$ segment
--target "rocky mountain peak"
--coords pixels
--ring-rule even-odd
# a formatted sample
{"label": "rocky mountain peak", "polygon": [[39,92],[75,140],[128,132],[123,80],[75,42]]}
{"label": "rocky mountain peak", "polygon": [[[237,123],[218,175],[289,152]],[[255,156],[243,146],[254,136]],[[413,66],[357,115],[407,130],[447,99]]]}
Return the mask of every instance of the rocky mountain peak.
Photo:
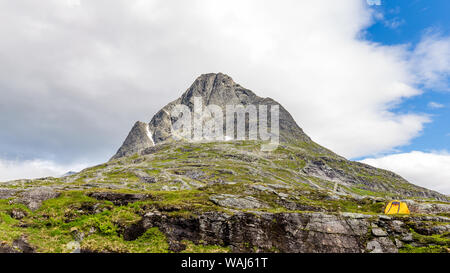
{"label": "rocky mountain peak", "polygon": [[[114,159],[143,151],[147,148],[173,138],[172,124],[176,117],[172,117],[171,113],[174,107],[180,104],[188,106],[192,111],[194,108],[194,99],[201,98],[203,107],[210,105],[216,105],[222,108],[225,113],[226,105],[255,105],[259,111],[258,106],[264,105],[269,108],[276,105],[279,106],[279,140],[282,142],[305,142],[310,144],[311,140],[297,124],[288,111],[277,102],[270,98],[263,98],[258,96],[253,92],[234,82],[230,76],[222,73],[209,73],[200,75],[187,90],[176,100],[168,104],[156,113],[148,124],[148,129],[151,135],[151,142],[147,135],[144,123],[137,123],[132,130],[117,154],[112,158]],[[268,124],[268,129],[271,130],[271,124]],[[329,152],[325,148],[323,151]]]}
{"label": "rocky mountain peak", "polygon": [[118,151],[113,157],[112,159],[116,159],[121,157],[128,156],[133,154],[138,153],[144,149],[149,147],[154,146],[153,137],[149,129],[149,124],[143,122],[137,121],[132,128],[124,142]]}
{"label": "rocky mountain peak", "polygon": [[214,104],[223,107],[228,104],[247,104],[257,96],[254,93],[241,87],[239,84],[235,83],[231,77],[225,74],[219,73],[210,73],[208,74],[204,74],[198,77],[190,87],[181,97],[180,103],[191,106],[195,97],[202,97],[204,105]]}

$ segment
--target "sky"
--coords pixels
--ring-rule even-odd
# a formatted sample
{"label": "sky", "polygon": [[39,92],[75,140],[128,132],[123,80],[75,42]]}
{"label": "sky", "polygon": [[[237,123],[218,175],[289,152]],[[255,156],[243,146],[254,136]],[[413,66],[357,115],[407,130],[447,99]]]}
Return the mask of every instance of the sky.
{"label": "sky", "polygon": [[449,4],[447,0],[376,1],[359,0],[279,1],[236,0],[222,1],[198,0],[183,1],[143,0],[14,0],[0,0],[0,181],[56,175],[107,161],[121,145],[136,120],[147,121],[164,105],[180,96],[200,74],[218,72],[228,74],[238,83],[264,97],[270,97],[280,102],[313,140],[348,158],[397,172],[412,183],[450,194],[450,130],[448,123],[450,116],[450,55]]}
{"label": "sky", "polygon": [[[414,61],[416,64],[429,62],[431,67],[433,62],[441,68],[439,73],[436,69],[438,81],[432,83],[426,80],[416,85],[423,92],[419,95],[405,100],[393,111],[397,113],[414,112],[420,112],[430,117],[430,121],[425,123],[422,132],[416,137],[411,139],[407,145],[396,147],[390,152],[380,155],[361,158],[362,162],[378,167],[395,171],[410,181],[423,186],[437,190],[450,195],[450,129],[449,122],[450,118],[449,61],[450,49],[449,45],[450,25],[450,19],[448,15],[450,8],[450,2],[445,0],[425,1],[413,1],[391,0],[389,1],[382,1],[381,5],[372,6],[377,14],[378,21],[366,29],[366,39],[386,45],[392,45],[405,44],[417,51],[433,51],[437,59],[429,58]],[[439,40],[427,49],[419,49],[426,36]],[[419,69],[421,74],[428,74],[427,70]]]}

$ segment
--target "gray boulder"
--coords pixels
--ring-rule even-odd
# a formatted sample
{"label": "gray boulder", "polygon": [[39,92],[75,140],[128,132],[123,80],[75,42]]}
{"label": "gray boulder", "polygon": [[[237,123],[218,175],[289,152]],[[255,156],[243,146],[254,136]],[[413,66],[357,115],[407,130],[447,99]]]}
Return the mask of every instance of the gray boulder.
{"label": "gray boulder", "polygon": [[8,199],[15,196],[18,191],[19,190],[14,189],[2,188],[0,188],[0,199]]}
{"label": "gray boulder", "polygon": [[135,194],[127,193],[105,192],[93,192],[88,194],[88,196],[94,198],[98,200],[106,200],[111,202],[115,205],[121,206],[125,205],[150,198],[150,196],[146,194]]}
{"label": "gray boulder", "polygon": [[368,242],[366,248],[367,252],[374,253],[396,253],[399,251],[398,250],[395,244],[387,237],[378,237]]}
{"label": "gray boulder", "polygon": [[20,197],[15,200],[14,201],[14,202],[23,204],[27,206],[30,210],[36,210],[41,206],[43,202],[49,199],[57,198],[60,194],[61,193],[56,192],[53,188],[47,187],[38,187],[24,192],[20,194]]}
{"label": "gray boulder", "polygon": [[373,228],[372,230],[372,234],[377,237],[386,237],[388,235],[385,231],[380,228]]}
{"label": "gray boulder", "polygon": [[408,207],[412,213],[430,214],[449,213],[450,213],[450,204],[436,203],[421,203],[414,201],[410,200],[406,200]]}
{"label": "gray boulder", "polygon": [[220,206],[232,208],[243,209],[253,209],[264,208],[268,207],[267,205],[259,201],[255,198],[250,196],[245,197],[241,197],[233,195],[227,194],[222,194],[218,195],[214,195],[209,198],[212,202]]}

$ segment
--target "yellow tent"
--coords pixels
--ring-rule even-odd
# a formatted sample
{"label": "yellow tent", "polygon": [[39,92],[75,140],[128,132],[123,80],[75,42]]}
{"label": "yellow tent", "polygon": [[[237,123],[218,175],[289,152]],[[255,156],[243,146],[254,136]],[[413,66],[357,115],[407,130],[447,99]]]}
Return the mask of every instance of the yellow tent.
{"label": "yellow tent", "polygon": [[398,200],[394,200],[390,202],[389,202],[385,209],[384,213],[387,214],[410,214],[410,212],[406,203]]}

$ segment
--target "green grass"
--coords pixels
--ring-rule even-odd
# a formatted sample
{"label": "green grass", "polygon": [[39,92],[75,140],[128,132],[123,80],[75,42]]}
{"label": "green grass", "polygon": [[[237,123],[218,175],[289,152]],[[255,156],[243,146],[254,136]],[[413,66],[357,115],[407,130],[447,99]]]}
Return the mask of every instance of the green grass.
{"label": "green grass", "polygon": [[399,253],[448,253],[448,247],[445,247],[437,245],[431,245],[424,247],[415,247],[409,244],[407,244],[405,245],[399,249]]}
{"label": "green grass", "polygon": [[109,181],[123,181],[138,182],[139,180],[139,178],[134,174],[126,171],[120,170],[116,170],[118,171],[108,172],[104,173],[105,179]]}
{"label": "green grass", "polygon": [[200,244],[196,244],[190,241],[184,240],[181,242],[186,246],[186,250],[181,251],[181,253],[227,253],[231,252],[231,251],[230,247],[226,247],[215,245]]}
{"label": "green grass", "polygon": [[147,230],[144,234],[134,241],[125,241],[122,237],[115,235],[108,236],[100,234],[89,235],[81,244],[81,247],[86,250],[93,252],[105,252],[128,253],[165,253],[169,252],[168,248],[169,248],[165,235],[155,227]]}

